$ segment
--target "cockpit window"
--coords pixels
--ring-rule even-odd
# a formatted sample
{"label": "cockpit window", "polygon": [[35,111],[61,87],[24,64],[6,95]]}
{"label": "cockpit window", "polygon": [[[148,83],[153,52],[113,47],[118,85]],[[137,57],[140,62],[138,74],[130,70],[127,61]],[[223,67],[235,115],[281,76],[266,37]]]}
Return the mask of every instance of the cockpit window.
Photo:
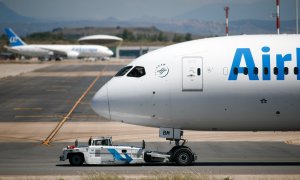
{"label": "cockpit window", "polygon": [[126,74],[133,66],[127,66],[125,67],[120,70],[119,71],[115,76],[122,76]]}
{"label": "cockpit window", "polygon": [[137,66],[133,68],[127,75],[127,76],[132,77],[141,77],[145,75],[146,74],[145,69],[146,68],[139,66]]}

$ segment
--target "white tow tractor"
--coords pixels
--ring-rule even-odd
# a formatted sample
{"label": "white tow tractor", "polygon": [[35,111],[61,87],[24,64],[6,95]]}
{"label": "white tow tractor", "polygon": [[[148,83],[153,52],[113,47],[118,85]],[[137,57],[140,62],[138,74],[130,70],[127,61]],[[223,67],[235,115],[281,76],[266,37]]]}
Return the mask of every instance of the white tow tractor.
{"label": "white tow tractor", "polygon": [[70,164],[76,166],[86,164],[92,164],[96,165],[105,164],[139,164],[151,162],[174,162],[179,165],[189,165],[196,160],[197,156],[187,147],[179,145],[176,150],[173,148],[170,152],[166,153],[150,151],[145,151],[145,144],[143,140],[143,147],[123,146],[112,145],[112,137],[102,137],[100,138],[95,138],[91,139],[89,145],[79,145],[76,142],[75,145],[65,147],[63,150],[63,154],[60,156],[60,160],[63,161],[69,159]]}

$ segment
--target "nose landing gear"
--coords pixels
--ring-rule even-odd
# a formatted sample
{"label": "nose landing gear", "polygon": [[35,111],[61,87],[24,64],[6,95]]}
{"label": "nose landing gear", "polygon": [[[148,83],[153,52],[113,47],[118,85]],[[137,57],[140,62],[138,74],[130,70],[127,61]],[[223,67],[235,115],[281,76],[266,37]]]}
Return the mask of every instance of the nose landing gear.
{"label": "nose landing gear", "polygon": [[[182,139],[183,133],[184,132],[180,129],[168,128],[160,128],[160,131],[159,136],[163,138],[166,138],[166,140],[173,141],[175,141],[175,145],[168,153],[170,156],[169,160],[171,161],[169,162],[174,162],[178,165],[184,166],[191,165],[196,159],[197,161],[197,155],[194,153],[192,151],[189,147],[185,146],[185,145],[187,141],[186,139]],[[180,141],[184,141],[181,143],[180,145]]]}

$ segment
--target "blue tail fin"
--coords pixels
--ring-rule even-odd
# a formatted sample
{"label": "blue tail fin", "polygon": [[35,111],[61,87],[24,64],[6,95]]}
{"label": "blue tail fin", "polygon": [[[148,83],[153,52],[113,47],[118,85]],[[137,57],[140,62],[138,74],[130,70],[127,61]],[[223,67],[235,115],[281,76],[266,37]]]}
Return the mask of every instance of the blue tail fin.
{"label": "blue tail fin", "polygon": [[13,47],[14,46],[19,46],[26,45],[26,43],[22,41],[20,37],[16,34],[14,32],[11,28],[6,28],[4,29],[6,34],[7,34],[9,41],[9,46]]}

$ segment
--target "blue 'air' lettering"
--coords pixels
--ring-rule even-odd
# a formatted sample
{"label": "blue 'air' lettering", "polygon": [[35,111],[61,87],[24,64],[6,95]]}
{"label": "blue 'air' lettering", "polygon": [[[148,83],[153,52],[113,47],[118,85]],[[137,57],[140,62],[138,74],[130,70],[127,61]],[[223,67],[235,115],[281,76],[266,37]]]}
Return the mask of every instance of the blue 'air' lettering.
{"label": "blue 'air' lettering", "polygon": [[[248,75],[249,80],[259,80],[258,74],[256,70],[256,74],[254,70],[254,69],[260,67],[255,66],[255,63],[250,48],[237,48],[234,56],[228,80],[237,80],[239,74],[243,74]],[[265,46],[261,48],[262,53],[261,57],[262,63],[262,70],[258,71],[262,73],[262,80],[271,80],[271,75],[272,69],[270,65],[271,64],[271,60],[269,52],[270,52],[270,48],[267,46]],[[292,61],[292,55],[293,54],[290,53],[286,54],[276,54],[276,63],[277,75],[276,79],[279,80],[284,80],[285,78],[285,70],[284,72],[285,67],[288,67],[284,64],[289,62],[287,61]],[[296,55],[297,65],[296,69],[300,67],[300,48],[296,48]],[[244,60],[246,65],[246,67],[241,67],[240,65],[242,60]],[[297,73],[297,80],[300,80],[300,73]],[[243,70],[247,67],[248,74]]]}
{"label": "blue 'air' lettering", "polygon": [[284,80],[284,62],[287,61],[291,61],[291,54],[287,54],[283,56],[284,55],[278,54],[276,56],[276,65],[278,69],[277,81],[278,80]]}
{"label": "blue 'air' lettering", "polygon": [[[263,80],[269,80],[271,79],[271,75],[270,70],[271,69],[270,64],[270,55],[268,54],[263,54],[262,56],[262,60],[263,72],[264,70],[268,70],[264,73],[265,72],[261,73],[263,74]],[[270,48],[265,46],[265,47],[262,48],[262,50],[264,53],[268,53],[270,50]]]}
{"label": "blue 'air' lettering", "polygon": [[[297,66],[299,69],[300,65],[300,48],[297,48],[296,52],[297,62]],[[300,73],[298,73],[297,76],[297,80],[300,80]]]}
{"label": "blue 'air' lettering", "polygon": [[[254,69],[255,65],[253,58],[253,57],[249,48],[237,48],[233,61],[229,76],[229,80],[237,80],[237,77],[239,73],[243,73],[244,71],[244,67],[240,67],[240,62],[241,64],[242,57],[244,57],[247,69]],[[249,71],[248,74],[249,80],[258,80],[258,76],[257,75],[252,72],[254,71]],[[234,68],[238,68],[238,72],[236,75],[234,72]]]}

